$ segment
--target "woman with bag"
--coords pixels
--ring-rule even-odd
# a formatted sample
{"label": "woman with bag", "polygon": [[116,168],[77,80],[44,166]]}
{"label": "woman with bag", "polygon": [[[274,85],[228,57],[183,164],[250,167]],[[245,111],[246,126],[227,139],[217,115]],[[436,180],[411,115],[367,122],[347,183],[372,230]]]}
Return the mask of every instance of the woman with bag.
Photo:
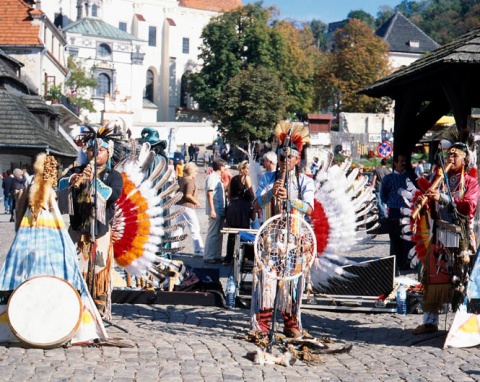
{"label": "woman with bag", "polygon": [[[239,174],[232,178],[228,190],[228,197],[229,203],[226,215],[226,227],[233,228],[241,228],[246,229],[250,228],[250,222],[254,217],[254,213],[252,203],[254,196],[252,185],[249,173],[249,163],[245,160],[238,165]],[[228,237],[226,254],[223,265],[229,265],[233,259],[236,234],[229,234]]]}

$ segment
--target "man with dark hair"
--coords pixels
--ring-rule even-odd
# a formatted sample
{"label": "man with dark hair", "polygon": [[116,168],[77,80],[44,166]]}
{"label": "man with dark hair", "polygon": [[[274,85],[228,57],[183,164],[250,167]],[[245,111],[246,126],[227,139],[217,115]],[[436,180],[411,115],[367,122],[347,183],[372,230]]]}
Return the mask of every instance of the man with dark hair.
{"label": "man with dark hair", "polygon": [[[301,133],[292,133],[290,143],[279,149],[278,156],[278,167],[279,171],[267,172],[262,176],[253,205],[256,211],[261,209],[267,211],[267,220],[272,215],[280,213],[276,208],[280,204],[284,204],[285,209],[292,215],[306,216],[312,213],[314,205],[314,180],[299,171],[303,144],[302,137],[306,135]],[[272,322],[274,305],[274,300],[268,297],[278,293],[280,303],[276,306],[282,313],[284,321],[284,334],[289,337],[294,338],[302,336],[301,312],[301,295],[298,291],[303,291],[305,286],[305,276],[303,275],[293,280],[284,280],[277,291],[276,281],[265,267],[260,267],[256,260],[253,281],[250,325],[252,329],[258,332],[269,333]],[[279,136],[283,131],[278,129]]]}
{"label": "man with dark hair", "polygon": [[7,171],[6,169],[6,176],[4,179],[3,177],[2,186],[4,194],[4,201],[5,213],[12,213],[13,209],[13,201],[11,193],[12,188],[13,178],[12,170],[8,169]]}
{"label": "man with dark hair", "polygon": [[[113,247],[110,230],[115,210],[115,203],[120,196],[123,185],[122,175],[117,171],[111,168],[111,158],[113,154],[113,143],[105,138],[97,138],[88,141],[85,148],[89,164],[76,167],[70,170],[64,178],[60,179],[59,186],[59,200],[63,199],[64,206],[69,204],[68,200],[72,199],[73,205],[68,207],[66,212],[70,213],[70,227],[69,231],[72,241],[76,244],[79,257],[80,270],[85,278],[95,303],[101,315],[106,319],[111,319],[111,305],[112,277],[114,261],[113,254]],[[97,175],[94,174],[94,160],[96,164]],[[96,196],[96,205],[93,204]],[[97,147],[96,157],[94,151]]]}
{"label": "man with dark hair", "polygon": [[400,221],[402,217],[401,208],[407,208],[408,206],[403,197],[399,194],[399,190],[403,189],[407,189],[407,181],[414,181],[409,178],[406,168],[406,156],[402,154],[395,154],[393,162],[394,167],[394,171],[383,178],[380,190],[380,198],[381,202],[387,205],[388,209],[389,227],[389,231],[391,255],[394,255],[396,259],[396,267],[398,271],[406,271],[410,269],[408,263],[408,253],[412,245],[401,237],[401,228]]}
{"label": "man with dark hair", "polygon": [[[477,249],[477,245],[473,229],[473,221],[476,212],[480,191],[475,169],[470,174],[469,167],[474,157],[467,145],[461,142],[455,142],[448,150],[445,167],[448,171],[447,183],[445,187],[441,186],[428,188],[424,195],[431,203],[430,207],[420,219],[434,220],[432,231],[427,234],[432,241],[430,245],[424,244],[426,254],[422,260],[423,264],[422,281],[424,288],[423,303],[423,324],[414,329],[413,334],[431,333],[438,331],[438,319],[439,311],[444,304],[450,304],[455,312],[463,302],[467,294],[466,289],[474,254]],[[417,246],[423,243],[419,242]]]}
{"label": "man with dark hair", "polygon": [[213,160],[212,164],[213,172],[207,177],[205,190],[207,199],[206,202],[206,214],[209,216],[208,227],[205,243],[204,262],[211,264],[222,262],[222,252],[223,236],[221,232],[224,222],[226,202],[225,191],[221,178],[223,172],[225,168],[225,161],[219,158]]}

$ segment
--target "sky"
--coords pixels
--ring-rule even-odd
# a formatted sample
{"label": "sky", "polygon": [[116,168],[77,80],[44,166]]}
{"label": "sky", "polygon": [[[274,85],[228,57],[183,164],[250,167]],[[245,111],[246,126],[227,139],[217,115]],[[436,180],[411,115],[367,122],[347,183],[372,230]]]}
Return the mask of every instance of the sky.
{"label": "sky", "polygon": [[[378,10],[381,5],[385,5],[393,7],[401,3],[401,0],[263,0],[263,6],[266,7],[274,5],[281,11],[279,19],[292,19],[296,21],[310,21],[314,19],[319,20],[327,24],[333,22],[344,20],[351,10],[362,10],[376,17]],[[259,0],[242,0],[244,5],[257,2]]]}

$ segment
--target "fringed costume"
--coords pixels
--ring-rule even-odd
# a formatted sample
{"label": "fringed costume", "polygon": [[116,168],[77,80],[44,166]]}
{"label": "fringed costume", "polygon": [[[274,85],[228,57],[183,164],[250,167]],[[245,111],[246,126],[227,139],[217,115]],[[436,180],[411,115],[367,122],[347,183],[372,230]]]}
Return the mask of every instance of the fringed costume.
{"label": "fringed costume", "polygon": [[[275,173],[267,173],[261,178],[256,194],[256,206],[263,208],[274,207],[280,214],[283,203],[290,214],[303,216],[308,210],[309,214],[313,210],[314,202],[314,181],[305,175],[299,173],[300,156],[304,145],[309,142],[308,131],[301,125],[293,126],[289,123],[282,123],[277,126],[275,133],[279,141],[279,153],[280,161],[285,162],[294,158],[297,167],[293,169],[284,168]],[[284,333],[290,337],[300,337],[302,332],[301,315],[301,301],[305,283],[305,276],[302,272],[297,278],[281,280],[278,284],[279,288],[277,292],[277,275],[272,274],[272,267],[267,267],[260,265],[256,258],[253,273],[253,288],[251,308],[251,329],[268,333],[271,324],[276,294],[277,296],[277,309],[282,312],[284,320]],[[284,202],[274,196],[275,183],[279,179],[283,181],[287,179],[283,187],[287,190],[288,199]],[[300,227],[292,220],[291,232],[298,231]],[[272,246],[272,254],[279,252],[277,247],[274,251]],[[302,220],[294,220],[298,223]]]}
{"label": "fringed costume", "polygon": [[[419,183],[421,190],[415,194],[412,205],[412,225],[414,234],[412,237],[415,243],[416,258],[422,262],[423,267],[421,280],[424,288],[424,309],[423,324],[413,330],[415,334],[438,331],[438,313],[444,304],[451,304],[455,312],[465,300],[467,283],[470,276],[473,256],[477,247],[473,233],[473,220],[477,207],[480,191],[476,175],[476,169],[469,169],[469,165],[475,163],[471,149],[467,145],[469,136],[468,132],[456,132],[456,126],[445,135],[453,142],[446,153],[444,166],[447,172],[445,176],[441,170],[437,176],[437,182],[430,185]],[[452,130],[456,133],[452,137]],[[473,140],[468,143],[473,145]]]}
{"label": "fringed costume", "polygon": [[[58,207],[53,189],[57,182],[57,163],[54,157],[40,154],[35,163],[35,176],[32,184],[24,194],[20,204],[24,207],[22,213],[18,214],[19,227],[0,274],[0,290],[4,292],[11,292],[26,280],[39,276],[54,276],[67,281],[79,292],[82,304],[82,313],[81,323],[71,342],[76,343],[106,338],[107,336],[102,320],[93,302],[84,279],[82,277],[78,264],[75,246],[67,232],[64,222]],[[6,316],[6,305],[0,307],[0,342],[15,340],[8,327]],[[45,295],[53,292],[46,290]],[[62,305],[62,300],[57,302]],[[26,317],[25,319],[35,319]]]}
{"label": "fringed costume", "polygon": [[[59,183],[59,203],[63,213],[70,214],[70,227],[69,232],[77,247],[81,271],[86,281],[92,296],[101,314],[107,319],[111,319],[111,294],[113,287],[112,279],[113,265],[113,245],[110,234],[110,228],[115,209],[115,203],[122,193],[123,180],[121,174],[112,168],[110,159],[114,153],[114,137],[111,130],[101,127],[97,133],[87,133],[83,137],[90,162],[71,169]],[[99,164],[100,152],[105,149],[108,153],[108,160]],[[98,153],[96,164],[93,152],[96,146]],[[93,173],[96,169],[96,174],[90,179],[84,174]]]}

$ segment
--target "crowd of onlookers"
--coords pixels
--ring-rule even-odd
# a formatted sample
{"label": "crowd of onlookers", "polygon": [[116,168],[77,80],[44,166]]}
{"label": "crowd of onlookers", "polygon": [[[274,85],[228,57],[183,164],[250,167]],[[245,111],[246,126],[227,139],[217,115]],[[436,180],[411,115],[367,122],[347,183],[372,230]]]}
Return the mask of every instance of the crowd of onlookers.
{"label": "crowd of onlookers", "polygon": [[[194,245],[194,255],[203,257],[205,262],[210,263],[220,262],[222,239],[221,231],[224,226],[235,228],[250,228],[251,222],[255,220],[251,207],[254,198],[247,155],[242,150],[234,150],[227,144],[215,143],[201,153],[198,145],[182,145],[180,150],[186,160],[180,159],[176,164],[171,158],[167,164],[172,170],[171,181],[177,179],[184,197],[177,204],[185,207],[185,211],[179,219],[186,220]],[[364,166],[360,164],[356,165],[358,173],[354,182],[358,182],[374,189],[380,222],[386,222],[391,225],[391,221],[400,220],[400,208],[405,207],[403,199],[398,195],[398,189],[405,186],[406,178],[415,183],[417,178],[422,177],[429,179],[434,170],[424,160],[413,162],[411,166],[407,166],[404,155],[393,160],[393,172],[387,164],[387,159],[382,159],[379,167],[373,169],[369,175],[364,172]],[[2,174],[2,186],[4,197],[4,213],[12,215],[10,221],[14,221],[15,196],[31,182],[32,177],[26,169],[8,170]],[[200,162],[207,176],[205,185],[206,213],[209,217],[209,224],[205,241],[200,235],[200,229],[195,209],[200,207],[198,191],[195,181]],[[275,171],[277,156],[268,144],[258,144],[253,147],[254,156],[259,158],[266,171]],[[405,243],[400,242],[398,228],[393,234],[390,226],[389,231],[392,242],[392,253],[402,252],[402,258],[396,261],[403,270],[407,267],[405,256],[407,249]],[[314,156],[312,162],[300,169],[315,179],[320,167],[319,158]],[[227,242],[227,255],[222,261],[227,264],[232,261],[235,235],[229,234]],[[238,173],[234,176],[230,170],[231,157],[236,160]],[[364,177],[368,175],[368,182],[363,182]]]}

